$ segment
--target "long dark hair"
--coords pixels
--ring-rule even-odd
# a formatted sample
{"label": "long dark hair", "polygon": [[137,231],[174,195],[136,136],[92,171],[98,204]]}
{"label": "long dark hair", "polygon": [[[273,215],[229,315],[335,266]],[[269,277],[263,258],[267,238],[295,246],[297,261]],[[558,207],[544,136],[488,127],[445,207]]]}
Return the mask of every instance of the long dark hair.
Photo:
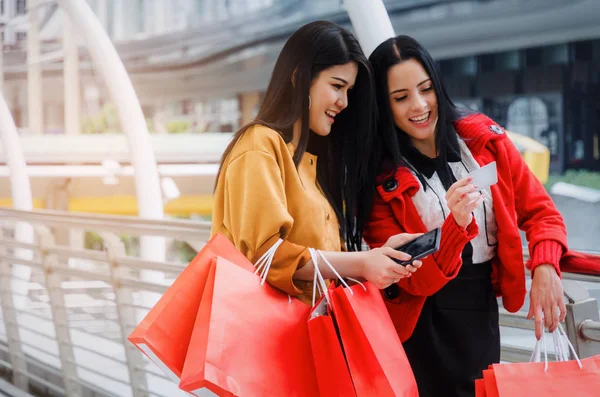
{"label": "long dark hair", "polygon": [[388,82],[388,72],[390,68],[397,64],[413,59],[421,64],[431,79],[437,100],[438,108],[438,120],[436,128],[436,151],[445,164],[447,151],[458,149],[458,137],[452,124],[458,117],[457,109],[448,95],[442,79],[435,62],[429,53],[421,44],[411,37],[405,35],[401,35],[385,41],[376,48],[369,58],[373,71],[375,80],[377,101],[379,108],[377,124],[377,132],[380,144],[377,146],[378,156],[381,160],[378,167],[382,171],[390,171],[389,166],[397,167],[405,164],[401,158],[412,145],[410,138],[404,131],[397,127],[394,121],[390,102]]}
{"label": "long dark hair", "polygon": [[[307,150],[319,156],[317,168],[317,181],[337,215],[340,225],[340,230],[349,250],[360,250],[363,225],[368,219],[374,187],[375,166],[370,156],[373,143],[373,133],[375,125],[375,94],[371,68],[357,40],[350,32],[331,22],[317,21],[306,25],[297,30],[286,42],[277,60],[256,119],[236,132],[232,141],[223,154],[221,167],[236,143],[249,127],[256,124],[264,125],[280,133],[285,142],[292,142],[294,122],[301,121],[301,134],[293,159],[297,167]],[[358,66],[358,72],[354,87],[348,94],[348,107],[337,116],[328,136],[322,138],[309,130],[309,90],[314,79],[324,70],[336,65],[343,65],[354,61]]]}

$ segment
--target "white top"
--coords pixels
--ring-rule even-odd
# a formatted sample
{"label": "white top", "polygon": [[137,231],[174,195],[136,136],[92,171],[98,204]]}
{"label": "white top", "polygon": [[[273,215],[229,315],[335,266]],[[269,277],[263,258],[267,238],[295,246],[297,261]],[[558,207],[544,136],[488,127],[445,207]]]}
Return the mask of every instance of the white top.
{"label": "white top", "polygon": [[[446,201],[446,191],[437,173],[435,171],[431,178],[424,177],[428,185],[428,190],[423,189],[421,181],[417,178],[421,188],[412,198],[414,204],[425,226],[430,230],[441,227],[446,217],[451,214]],[[473,213],[479,229],[479,233],[471,242],[473,249],[473,263],[483,263],[493,258],[496,254],[497,236],[497,225],[493,208],[493,203],[490,189],[480,189],[484,196],[484,202]],[[464,178],[471,171],[480,168],[467,146],[460,138],[459,143],[462,161],[448,163],[453,174],[457,180]]]}

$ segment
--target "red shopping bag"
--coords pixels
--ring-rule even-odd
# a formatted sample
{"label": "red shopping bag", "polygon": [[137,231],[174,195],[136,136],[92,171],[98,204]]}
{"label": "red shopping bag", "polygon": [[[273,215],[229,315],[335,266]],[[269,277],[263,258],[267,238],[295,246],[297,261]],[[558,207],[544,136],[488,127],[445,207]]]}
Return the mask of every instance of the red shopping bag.
{"label": "red shopping bag", "polygon": [[338,325],[343,346],[357,397],[370,397],[374,396],[383,397],[418,397],[418,390],[415,378],[397,333],[383,301],[380,291],[369,282],[362,285],[356,285],[349,288],[338,287],[330,291],[330,299],[336,321]]}
{"label": "red shopping bag", "polygon": [[492,366],[488,369],[483,371],[483,381],[485,388],[485,397],[499,397],[498,391],[495,374]]}
{"label": "red shopping bag", "polygon": [[178,383],[180,377],[201,298],[212,261],[217,255],[228,259],[244,269],[254,271],[254,266],[235,247],[224,235],[216,234],[197,255],[168,289],[161,298],[129,336],[128,340],[132,343],[162,369],[169,378]]}
{"label": "red shopping bag", "polygon": [[332,313],[328,310],[325,299],[323,297],[312,310],[308,323],[308,328],[320,394],[320,396],[335,397],[351,397],[356,396],[353,384],[335,325],[332,317]]}
{"label": "red shopping bag", "polygon": [[296,299],[291,298],[267,284],[260,285],[261,278],[222,258],[217,258],[211,268],[201,302],[180,381],[180,389],[198,395],[201,388],[207,388],[219,395],[254,396],[319,396],[318,387],[308,333],[307,320],[310,307]]}
{"label": "red shopping bag", "polygon": [[[546,395],[556,397],[596,397],[600,395],[600,355],[591,358],[581,359],[582,367],[581,369],[576,361],[556,362],[549,362],[547,371],[545,371],[545,363],[494,364],[493,369],[497,387],[497,396],[502,397],[520,397],[540,395]],[[488,397],[492,397],[489,393],[486,382],[486,390]]]}
{"label": "red shopping bag", "polygon": [[485,384],[483,379],[477,379],[475,382],[475,397],[487,397],[486,391]]}

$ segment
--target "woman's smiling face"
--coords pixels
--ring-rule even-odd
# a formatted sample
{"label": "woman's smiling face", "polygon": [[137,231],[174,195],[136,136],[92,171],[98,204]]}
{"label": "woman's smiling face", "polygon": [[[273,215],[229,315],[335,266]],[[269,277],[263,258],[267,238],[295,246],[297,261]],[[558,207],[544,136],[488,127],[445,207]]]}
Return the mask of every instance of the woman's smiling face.
{"label": "woman's smiling face", "polygon": [[436,127],[438,119],[438,108],[437,99],[432,80],[422,65],[416,59],[410,59],[393,66],[388,70],[388,88],[390,104],[395,124],[410,137],[417,148],[425,144],[429,145],[435,142]]}

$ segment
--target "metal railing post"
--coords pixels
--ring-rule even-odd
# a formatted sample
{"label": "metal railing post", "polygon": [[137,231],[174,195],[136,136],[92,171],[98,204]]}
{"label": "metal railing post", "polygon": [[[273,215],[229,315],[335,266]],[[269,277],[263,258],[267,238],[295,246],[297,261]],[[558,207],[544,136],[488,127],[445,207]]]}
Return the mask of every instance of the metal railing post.
{"label": "metal railing post", "polygon": [[[28,390],[28,378],[24,375],[27,371],[27,365],[23,355],[18,323],[17,314],[13,297],[12,278],[12,264],[5,260],[0,260],[0,303],[2,308],[3,318],[7,339],[7,343],[9,351],[9,359],[12,367],[13,383],[19,388],[26,391]],[[6,248],[0,245],[0,255],[6,254]]]}
{"label": "metal railing post", "polygon": [[82,396],[82,389],[78,378],[77,369],[71,338],[67,312],[62,285],[61,276],[53,270],[58,266],[58,258],[56,254],[49,253],[48,249],[55,246],[55,241],[51,231],[46,226],[37,226],[36,231],[40,238],[41,251],[44,270],[44,276],[49,299],[58,347],[64,384],[64,389],[67,397],[77,397]]}
{"label": "metal railing post", "polygon": [[133,397],[148,397],[147,392],[148,388],[146,376],[143,370],[145,363],[140,353],[136,350],[135,346],[127,340],[128,335],[132,332],[136,325],[136,320],[132,289],[121,285],[120,279],[127,277],[128,269],[120,266],[114,258],[126,256],[125,246],[117,235],[110,233],[99,233],[104,241],[105,248],[108,254],[111,277],[115,296],[115,301],[125,354],[126,363],[129,373]]}
{"label": "metal railing post", "polygon": [[567,310],[566,323],[566,332],[578,355],[582,358],[589,357],[600,354],[600,342],[589,339],[584,336],[582,330],[582,324],[590,322],[596,322],[600,321],[600,315],[596,299],[590,297],[586,288],[576,281],[570,280],[563,280],[563,286],[565,295],[569,301],[566,305]]}

